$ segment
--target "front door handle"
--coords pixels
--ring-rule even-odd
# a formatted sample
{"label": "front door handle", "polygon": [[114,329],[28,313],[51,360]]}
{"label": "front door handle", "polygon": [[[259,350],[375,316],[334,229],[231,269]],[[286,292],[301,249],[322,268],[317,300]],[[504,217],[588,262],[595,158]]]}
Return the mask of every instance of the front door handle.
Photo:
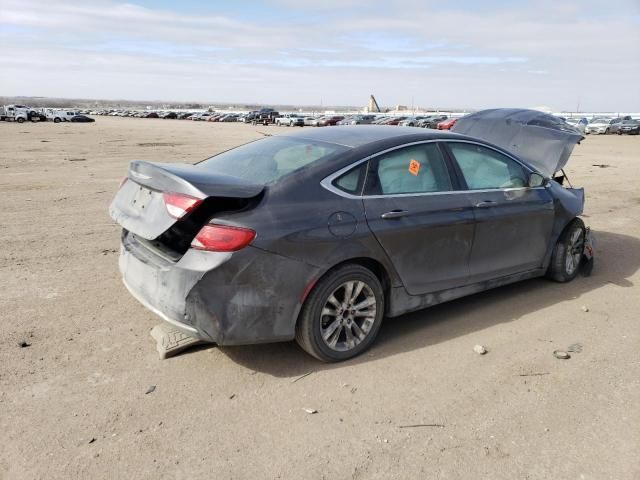
{"label": "front door handle", "polygon": [[497,202],[489,200],[485,201],[482,201],[476,204],[475,207],[478,208],[489,208],[497,205]]}
{"label": "front door handle", "polygon": [[394,219],[403,217],[409,215],[409,212],[405,210],[392,210],[394,211],[387,212],[382,214],[381,217],[383,219]]}

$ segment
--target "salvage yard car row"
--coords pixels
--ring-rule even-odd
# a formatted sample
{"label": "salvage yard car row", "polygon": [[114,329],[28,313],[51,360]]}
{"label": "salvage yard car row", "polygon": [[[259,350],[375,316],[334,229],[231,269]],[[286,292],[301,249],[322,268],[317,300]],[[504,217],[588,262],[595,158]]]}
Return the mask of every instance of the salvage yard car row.
{"label": "salvage yard car row", "polygon": [[[102,115],[143,118],[157,118],[217,122],[241,122],[254,125],[297,126],[307,126],[320,127],[340,125],[364,125],[371,124],[378,125],[407,126],[440,130],[450,130],[464,114],[399,115],[395,114],[352,114],[342,115],[338,114],[316,115],[289,113],[281,113],[269,108],[242,113],[214,112],[134,111],[111,110],[86,112],[95,115]],[[590,119],[583,117],[561,117],[560,118],[583,134],[627,134],[636,135],[640,133],[640,120],[627,116],[612,117],[595,116]]]}
{"label": "salvage yard car row", "polygon": [[[319,115],[295,113],[281,113],[269,107],[247,112],[182,111],[131,110],[115,109],[91,110],[79,110],[56,108],[38,108],[21,105],[0,105],[0,121],[31,122],[45,121],[62,122],[94,122],[95,120],[87,115],[184,120],[215,122],[241,122],[254,125],[297,126],[307,126],[320,127],[342,125],[380,125],[405,126],[449,131],[464,114],[401,115],[389,113],[367,114],[333,114]],[[627,116],[609,117],[595,114],[590,120],[586,117],[565,117],[556,115],[581,134],[621,134],[640,135],[640,120]]]}

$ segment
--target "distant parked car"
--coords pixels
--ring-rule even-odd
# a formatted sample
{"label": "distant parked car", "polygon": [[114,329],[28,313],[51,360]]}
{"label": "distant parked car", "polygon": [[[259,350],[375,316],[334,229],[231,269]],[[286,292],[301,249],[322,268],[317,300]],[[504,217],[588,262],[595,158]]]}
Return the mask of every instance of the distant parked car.
{"label": "distant parked car", "polygon": [[74,116],[78,113],[74,111],[61,110],[51,109],[47,109],[46,114],[47,118],[53,120],[54,123],[59,123],[65,121],[69,121]]}
{"label": "distant parked car", "polygon": [[399,122],[398,126],[418,126],[419,123],[427,117],[423,116],[414,116],[412,117],[408,117],[405,119]]}
{"label": "distant parked car", "polygon": [[177,119],[178,115],[174,112],[168,112],[164,114],[163,114],[162,118],[167,119]]}
{"label": "distant parked car", "polygon": [[238,118],[236,114],[227,114],[225,115],[224,115],[217,121],[222,122],[237,122],[238,120]]}
{"label": "distant parked car", "polygon": [[399,117],[390,117],[388,118],[383,122],[380,124],[387,125],[396,126],[401,122],[407,118],[406,116],[403,116]]}
{"label": "distant parked car", "polygon": [[296,114],[285,114],[275,119],[276,126],[304,126],[304,118]]}
{"label": "distant parked car", "polygon": [[419,122],[417,126],[424,128],[437,129],[437,124],[448,119],[448,116],[444,115],[432,115]]}
{"label": "distant parked car", "polygon": [[617,134],[624,121],[631,120],[631,117],[621,117],[614,119],[614,121],[610,126],[610,133],[613,134]]}
{"label": "distant parked car", "polygon": [[450,130],[456,122],[458,120],[455,118],[449,118],[449,119],[442,121],[437,124],[437,129],[440,130]]}
{"label": "distant parked car", "polygon": [[636,135],[640,134],[640,121],[631,119],[633,120],[625,120],[622,122],[617,130],[618,135],[627,134],[632,135]]}
{"label": "distant parked car", "polygon": [[333,115],[335,116],[326,116],[320,119],[317,126],[334,126],[340,121],[344,119],[344,116],[337,116]]}
{"label": "distant parked car", "polygon": [[376,119],[377,118],[373,115],[357,115],[353,117],[352,117],[350,125],[358,125],[363,124],[361,125],[369,124],[373,123]]}
{"label": "distant parked car", "polygon": [[306,116],[308,117],[304,117],[304,126],[317,126],[317,123],[319,119],[319,117],[311,116]]}
{"label": "distant parked car", "polygon": [[594,118],[585,128],[585,134],[607,134],[612,133],[612,127],[616,122],[620,122],[620,119],[600,118]]}
{"label": "distant parked car", "polygon": [[155,112],[150,112],[148,113],[141,118],[159,118],[159,115]]}
{"label": "distant parked car", "polygon": [[251,122],[254,125],[258,125],[258,124],[266,126],[275,123],[275,119],[280,118],[280,112],[276,111],[271,108],[264,108],[259,111],[256,114],[253,118]]}
{"label": "distant parked car", "polygon": [[566,123],[567,123],[577,129],[581,134],[585,134],[586,127],[588,123],[588,120],[584,117],[580,118],[571,118],[565,119]]}
{"label": "distant parked car", "polygon": [[83,123],[90,123],[95,122],[95,119],[89,117],[85,115],[75,115],[77,116],[73,116],[70,120],[70,122]]}

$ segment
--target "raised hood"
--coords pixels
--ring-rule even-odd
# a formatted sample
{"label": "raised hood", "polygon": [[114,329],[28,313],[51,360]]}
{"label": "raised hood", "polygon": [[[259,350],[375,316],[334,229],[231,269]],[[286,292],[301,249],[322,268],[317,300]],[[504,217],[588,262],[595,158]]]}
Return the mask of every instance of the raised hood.
{"label": "raised hood", "polygon": [[522,109],[490,109],[474,113],[459,119],[453,127],[452,131],[482,139],[506,150],[525,161],[545,175],[551,177],[565,166],[574,147],[578,143],[584,138],[578,130],[555,116],[534,110]]}

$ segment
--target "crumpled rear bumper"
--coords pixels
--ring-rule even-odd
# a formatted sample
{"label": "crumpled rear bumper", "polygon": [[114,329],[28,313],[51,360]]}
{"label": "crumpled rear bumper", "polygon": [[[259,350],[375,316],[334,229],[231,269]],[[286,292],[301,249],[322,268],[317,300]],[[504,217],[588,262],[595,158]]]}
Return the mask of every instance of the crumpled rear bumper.
{"label": "crumpled rear bumper", "polygon": [[157,254],[130,234],[124,234],[119,263],[125,285],[133,296],[151,311],[186,334],[221,345],[247,344],[294,339],[296,321],[301,305],[300,301],[306,286],[318,275],[318,268],[253,247],[248,247],[238,252],[229,253],[200,251],[191,249],[177,262],[170,261]]}

